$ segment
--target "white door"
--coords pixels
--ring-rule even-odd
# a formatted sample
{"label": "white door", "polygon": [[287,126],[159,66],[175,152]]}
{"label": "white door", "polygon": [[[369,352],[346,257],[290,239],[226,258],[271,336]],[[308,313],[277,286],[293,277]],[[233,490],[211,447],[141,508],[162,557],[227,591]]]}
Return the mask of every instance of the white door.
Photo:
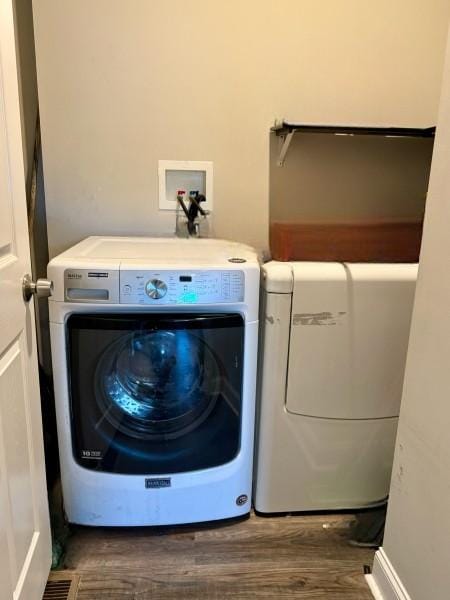
{"label": "white door", "polygon": [[21,280],[26,273],[30,273],[30,260],[26,208],[24,166],[22,148],[18,82],[12,0],[0,0],[0,599],[5,600],[37,600],[42,598],[51,560],[51,541],[44,465],[43,442],[38,380],[33,300],[28,305],[22,298]]}

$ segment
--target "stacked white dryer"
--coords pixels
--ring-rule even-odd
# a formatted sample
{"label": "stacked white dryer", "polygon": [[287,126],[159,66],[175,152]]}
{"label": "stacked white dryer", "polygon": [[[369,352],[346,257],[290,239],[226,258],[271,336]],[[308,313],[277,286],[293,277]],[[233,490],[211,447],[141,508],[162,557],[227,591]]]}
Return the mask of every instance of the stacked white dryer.
{"label": "stacked white dryer", "polygon": [[261,344],[262,356],[255,500],[255,508],[264,513],[369,507],[382,502],[388,493],[417,272],[417,264],[353,264],[309,262],[284,263],[273,261],[264,266],[264,320]]}

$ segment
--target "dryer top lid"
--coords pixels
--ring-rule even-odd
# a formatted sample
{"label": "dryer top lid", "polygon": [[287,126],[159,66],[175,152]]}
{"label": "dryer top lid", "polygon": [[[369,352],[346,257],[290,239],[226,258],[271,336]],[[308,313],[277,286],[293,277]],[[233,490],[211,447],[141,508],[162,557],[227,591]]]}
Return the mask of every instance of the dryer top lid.
{"label": "dryer top lid", "polygon": [[251,247],[231,241],[213,239],[191,238],[187,239],[155,237],[113,237],[93,236],[87,238],[59,255],[56,259],[75,259],[108,260],[123,261],[129,259],[139,259],[145,262],[171,265],[175,263],[189,264],[189,266],[215,264],[231,264],[228,262],[243,262],[258,263],[258,257],[256,251]]}

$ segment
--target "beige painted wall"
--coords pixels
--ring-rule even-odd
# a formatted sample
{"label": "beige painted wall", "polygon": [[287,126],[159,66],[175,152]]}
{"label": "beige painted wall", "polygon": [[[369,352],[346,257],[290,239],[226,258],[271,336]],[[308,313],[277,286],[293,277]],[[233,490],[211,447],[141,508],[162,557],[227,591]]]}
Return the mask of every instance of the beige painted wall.
{"label": "beige painted wall", "polygon": [[447,600],[450,596],[450,432],[450,238],[449,234],[450,210],[450,46],[448,47],[437,136],[431,172],[421,257],[399,425],[383,549],[412,600]]}
{"label": "beige painted wall", "polygon": [[269,201],[269,129],[275,118],[285,117],[312,122],[372,123],[425,126],[435,121],[447,23],[450,11],[449,0],[278,0],[76,0],[34,0],[35,27],[50,249],[51,256],[90,233],[160,234],[173,232],[173,216],[158,211],[157,188],[157,159],[213,160],[215,169],[215,229],[218,236],[241,240],[263,248],[267,244]]}
{"label": "beige painted wall", "polygon": [[270,221],[291,221],[297,220],[315,222],[364,220],[368,218],[396,218],[419,219],[423,218],[433,146],[433,138],[390,138],[370,136],[339,136],[320,134],[297,134],[292,139],[284,166],[280,169],[277,165],[280,141],[273,133],[271,137],[270,199]]}

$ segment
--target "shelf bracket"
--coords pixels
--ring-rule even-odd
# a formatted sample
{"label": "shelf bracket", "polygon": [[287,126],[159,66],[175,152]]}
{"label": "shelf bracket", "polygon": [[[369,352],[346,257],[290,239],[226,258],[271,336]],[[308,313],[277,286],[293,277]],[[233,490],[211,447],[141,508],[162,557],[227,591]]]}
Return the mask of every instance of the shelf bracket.
{"label": "shelf bracket", "polygon": [[408,127],[363,125],[322,125],[307,123],[294,123],[281,120],[276,120],[274,125],[271,130],[280,138],[279,155],[276,163],[278,167],[282,167],[284,163],[293,136],[297,132],[320,134],[347,135],[363,135],[391,137],[430,138],[434,138],[435,134],[435,127],[419,128]]}
{"label": "shelf bracket", "polygon": [[295,132],[293,129],[281,137],[281,146],[277,162],[277,167],[282,167],[284,164],[286,155]]}

